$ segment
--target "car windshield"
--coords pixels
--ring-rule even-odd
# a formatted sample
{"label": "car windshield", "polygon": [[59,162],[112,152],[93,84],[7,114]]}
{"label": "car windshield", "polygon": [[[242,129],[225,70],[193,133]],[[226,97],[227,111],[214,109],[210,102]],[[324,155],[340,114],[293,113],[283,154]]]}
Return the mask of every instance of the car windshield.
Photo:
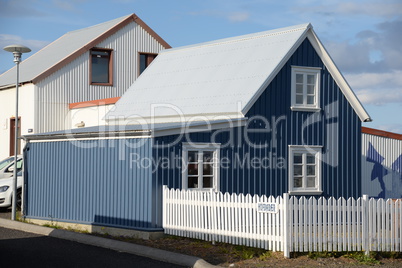
{"label": "car windshield", "polygon": [[4,168],[5,167],[14,160],[14,157],[9,157],[5,159],[0,162],[0,170]]}

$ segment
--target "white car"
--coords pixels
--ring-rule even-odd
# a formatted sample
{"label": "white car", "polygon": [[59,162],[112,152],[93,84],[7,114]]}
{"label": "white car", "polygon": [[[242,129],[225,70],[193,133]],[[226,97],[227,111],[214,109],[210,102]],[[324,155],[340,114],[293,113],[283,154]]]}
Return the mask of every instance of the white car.
{"label": "white car", "polygon": [[[13,176],[14,166],[14,156],[11,156],[7,158],[0,161],[0,179],[4,178],[8,178]],[[17,172],[21,171],[23,166],[23,162],[22,155],[18,155],[17,158]]]}
{"label": "white car", "polygon": [[[8,178],[4,178],[0,179],[0,207],[2,208],[6,208],[11,206],[12,204],[12,200],[14,185],[14,177],[10,177]],[[22,171],[20,171],[17,175],[17,207],[21,207],[22,187],[23,182]]]}

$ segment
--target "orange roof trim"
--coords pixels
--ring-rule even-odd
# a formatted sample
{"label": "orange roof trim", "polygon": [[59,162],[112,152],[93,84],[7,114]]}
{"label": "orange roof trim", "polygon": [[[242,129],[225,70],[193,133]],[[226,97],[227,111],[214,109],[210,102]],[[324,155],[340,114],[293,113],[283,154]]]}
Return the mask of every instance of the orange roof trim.
{"label": "orange roof trim", "polygon": [[114,98],[101,99],[95,100],[82,102],[72,103],[69,104],[69,109],[74,109],[90,107],[105,105],[115,104],[120,98],[121,97],[116,97]]}
{"label": "orange roof trim", "polygon": [[395,139],[402,140],[402,134],[399,134],[391,132],[375,129],[372,128],[362,127],[362,133],[368,134],[385,137]]}

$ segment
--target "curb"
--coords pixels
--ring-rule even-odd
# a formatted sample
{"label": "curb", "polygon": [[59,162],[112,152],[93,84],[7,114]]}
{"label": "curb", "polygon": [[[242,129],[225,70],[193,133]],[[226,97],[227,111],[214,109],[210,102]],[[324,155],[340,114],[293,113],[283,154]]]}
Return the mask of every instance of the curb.
{"label": "curb", "polygon": [[128,253],[161,261],[188,267],[201,268],[206,268],[219,267],[210,264],[201,258],[167,251],[150,247],[104,238],[60,229],[55,229],[48,227],[34,225],[17,221],[13,221],[5,219],[0,219],[0,227],[23,231],[57,238],[67,240],[78,242],[84,244],[105,248]]}

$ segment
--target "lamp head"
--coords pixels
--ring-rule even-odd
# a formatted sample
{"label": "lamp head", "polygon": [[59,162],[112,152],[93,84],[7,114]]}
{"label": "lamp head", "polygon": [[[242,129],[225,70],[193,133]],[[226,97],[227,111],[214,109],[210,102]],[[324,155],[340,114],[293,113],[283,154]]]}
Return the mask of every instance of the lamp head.
{"label": "lamp head", "polygon": [[14,56],[14,62],[18,64],[21,60],[21,57],[22,53],[26,53],[31,52],[31,49],[22,45],[14,44],[16,45],[10,45],[3,48],[5,51],[12,52]]}

